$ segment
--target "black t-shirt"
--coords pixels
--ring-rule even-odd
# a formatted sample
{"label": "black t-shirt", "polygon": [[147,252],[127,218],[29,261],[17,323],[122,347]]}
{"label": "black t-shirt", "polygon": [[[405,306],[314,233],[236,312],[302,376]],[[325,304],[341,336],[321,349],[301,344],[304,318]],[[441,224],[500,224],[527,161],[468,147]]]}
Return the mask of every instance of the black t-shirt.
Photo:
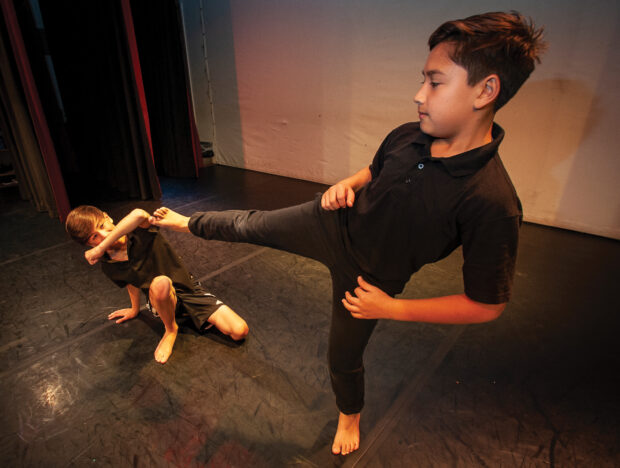
{"label": "black t-shirt", "polygon": [[183,264],[180,258],[167,241],[159,232],[159,227],[153,226],[147,229],[137,228],[127,235],[128,240],[127,245],[128,261],[116,262],[111,261],[107,255],[101,260],[101,267],[104,274],[120,287],[124,287],[130,284],[142,290],[148,296],[149,287],[153,279],[160,275],[165,275],[171,279],[176,292],[192,292],[194,284],[190,274]]}
{"label": "black t-shirt", "polygon": [[521,205],[513,186],[497,152],[505,132],[495,123],[492,130],[493,141],[486,145],[455,156],[444,158],[431,158],[430,149],[433,138],[423,133],[417,123],[408,123],[393,130],[382,143],[370,167],[372,180],[357,193],[353,208],[342,210],[344,237],[348,249],[363,270],[384,281],[405,281],[424,265],[440,260],[462,244],[464,257],[463,272],[466,295],[474,300],[485,303],[503,303],[509,299],[514,271],[518,240],[518,231],[522,217]]}

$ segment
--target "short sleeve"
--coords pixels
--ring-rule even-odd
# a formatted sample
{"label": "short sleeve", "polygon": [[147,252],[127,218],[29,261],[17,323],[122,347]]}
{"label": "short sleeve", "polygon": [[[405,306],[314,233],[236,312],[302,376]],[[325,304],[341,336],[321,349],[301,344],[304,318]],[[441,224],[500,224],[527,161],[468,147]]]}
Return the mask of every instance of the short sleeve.
{"label": "short sleeve", "polygon": [[510,298],[515,268],[518,244],[518,233],[521,222],[521,216],[513,216],[485,222],[462,233],[464,265],[463,270],[465,293],[470,299],[487,304],[498,304],[507,302]]}
{"label": "short sleeve", "polygon": [[378,149],[374,157],[372,162],[369,167],[371,175],[374,180],[378,175],[382,168],[385,155],[385,148],[389,135],[382,143]]}
{"label": "short sleeve", "polygon": [[146,229],[138,227],[132,232],[128,234],[127,249],[130,263],[137,265],[137,269],[143,263],[151,252],[153,241],[157,236],[160,228],[156,226],[151,226]]}
{"label": "short sleeve", "polygon": [[120,277],[118,267],[114,263],[110,263],[102,262],[101,265],[102,272],[117,286],[120,288],[123,288],[127,286],[128,282]]}
{"label": "short sleeve", "polygon": [[369,167],[371,174],[373,179],[376,178],[383,167],[387,151],[395,135],[402,130],[405,126],[404,125],[391,131],[385,138],[379,147],[374,157],[372,162]]}
{"label": "short sleeve", "polygon": [[[158,226],[151,225],[147,228],[138,227],[131,233],[127,237],[135,242],[135,237],[141,240],[146,239],[150,239],[155,236],[156,236],[160,229]],[[148,242],[148,240],[145,241]]]}

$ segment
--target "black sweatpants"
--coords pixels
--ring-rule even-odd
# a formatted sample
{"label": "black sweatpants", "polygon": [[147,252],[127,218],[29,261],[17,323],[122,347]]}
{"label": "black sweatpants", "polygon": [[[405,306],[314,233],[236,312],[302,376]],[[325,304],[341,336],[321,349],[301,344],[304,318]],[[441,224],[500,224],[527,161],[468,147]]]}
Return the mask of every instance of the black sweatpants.
{"label": "black sweatpants", "polygon": [[330,331],[328,357],[331,382],[339,410],[347,415],[360,412],[364,404],[364,378],[363,353],[377,321],[353,318],[341,303],[345,291],[352,292],[358,285],[356,278],[360,275],[392,296],[402,291],[405,282],[382,284],[366,272],[361,271],[347,252],[342,234],[341,224],[345,219],[339,211],[324,211],[320,205],[320,195],[314,201],[274,211],[243,211],[199,212],[192,215],[189,226],[192,233],[203,238],[233,242],[243,242],[270,247],[300,255],[319,261],[328,267],[332,278],[332,315]]}

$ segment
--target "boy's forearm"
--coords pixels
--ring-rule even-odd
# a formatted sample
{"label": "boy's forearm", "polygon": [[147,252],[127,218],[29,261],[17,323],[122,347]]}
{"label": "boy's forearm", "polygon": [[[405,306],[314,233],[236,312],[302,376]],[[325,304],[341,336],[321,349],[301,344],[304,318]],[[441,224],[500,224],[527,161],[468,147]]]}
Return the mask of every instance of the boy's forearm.
{"label": "boy's forearm", "polygon": [[127,289],[130,299],[131,305],[132,310],[137,313],[140,309],[140,289],[136,288],[136,287],[131,285],[127,285]]}
{"label": "boy's forearm", "polygon": [[149,214],[145,211],[141,209],[135,209],[118,222],[110,234],[99,244],[99,248],[103,251],[107,250],[112,245],[123,236],[133,231],[140,226],[147,227],[148,223]]}
{"label": "boy's forearm", "polygon": [[423,299],[398,299],[391,297],[379,288],[369,283],[359,276],[358,281],[359,286],[352,292],[346,291],[345,296],[342,300],[343,305],[355,319],[388,319],[406,321],[451,324],[481,323],[496,319],[505,308],[505,304],[486,304],[475,301],[463,294]]}
{"label": "boy's forearm", "polygon": [[372,176],[369,167],[366,167],[359,171],[355,174],[339,182],[341,184],[351,187],[355,192],[365,185],[371,180]]}
{"label": "boy's forearm", "polygon": [[507,304],[486,304],[474,301],[463,294],[425,299],[393,299],[388,309],[389,318],[397,320],[449,324],[464,324],[488,322],[497,318],[502,312]]}

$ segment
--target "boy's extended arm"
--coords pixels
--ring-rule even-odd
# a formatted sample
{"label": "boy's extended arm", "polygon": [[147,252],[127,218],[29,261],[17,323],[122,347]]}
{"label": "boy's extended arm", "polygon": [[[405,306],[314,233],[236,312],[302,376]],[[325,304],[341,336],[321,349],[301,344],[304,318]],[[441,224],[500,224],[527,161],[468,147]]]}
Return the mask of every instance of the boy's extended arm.
{"label": "boy's extended arm", "polygon": [[463,294],[424,299],[397,299],[391,297],[378,288],[368,283],[358,276],[359,287],[351,294],[347,291],[342,301],[344,306],[355,318],[364,319],[386,319],[435,323],[455,324],[481,323],[496,319],[502,312],[507,304],[486,304],[474,301]]}
{"label": "boy's extended arm", "polygon": [[127,290],[129,294],[131,303],[131,308],[121,309],[113,312],[108,315],[109,320],[117,319],[115,323],[121,323],[127,320],[134,318],[139,314],[140,306],[140,290],[134,286],[130,285],[127,285]]}
{"label": "boy's extended arm", "polygon": [[366,167],[357,173],[337,183],[329,188],[323,195],[321,201],[321,205],[324,210],[336,210],[340,208],[352,207],[355,199],[355,192],[368,183],[372,178],[370,167]]}
{"label": "boy's extended arm", "polygon": [[136,229],[137,227],[148,228],[150,224],[148,223],[149,214],[145,211],[141,209],[134,209],[118,223],[115,227],[100,244],[85,252],[85,258],[91,265],[95,264],[112,245],[120,238]]}

